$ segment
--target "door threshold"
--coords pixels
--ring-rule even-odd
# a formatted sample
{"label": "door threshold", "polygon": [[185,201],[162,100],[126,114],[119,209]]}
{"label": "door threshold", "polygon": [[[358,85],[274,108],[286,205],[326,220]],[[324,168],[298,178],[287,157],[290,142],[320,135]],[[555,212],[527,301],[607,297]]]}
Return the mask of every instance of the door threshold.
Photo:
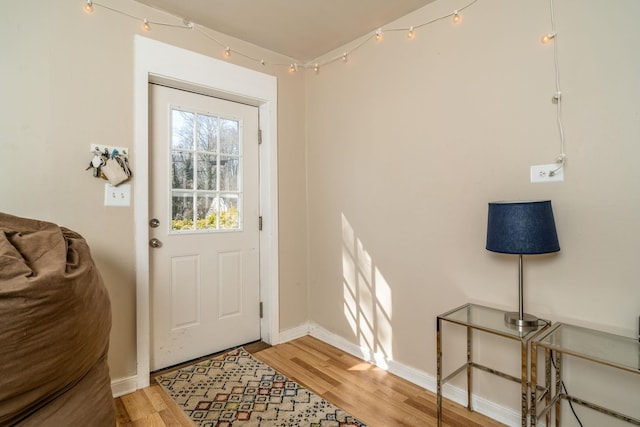
{"label": "door threshold", "polygon": [[243,344],[227,349],[204,356],[177,364],[151,372],[150,373],[150,379],[153,384],[156,377],[203,361],[222,355],[236,348],[242,347],[251,354],[253,354],[272,346],[260,340],[255,341]]}

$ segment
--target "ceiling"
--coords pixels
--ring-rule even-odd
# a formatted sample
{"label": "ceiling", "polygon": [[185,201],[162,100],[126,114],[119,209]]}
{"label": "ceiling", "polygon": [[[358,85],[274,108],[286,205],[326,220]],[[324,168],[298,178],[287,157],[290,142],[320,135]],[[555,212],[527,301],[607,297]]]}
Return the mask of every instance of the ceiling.
{"label": "ceiling", "polygon": [[203,26],[240,39],[300,61],[310,61],[340,46],[387,24],[435,0],[136,0],[139,2]]}

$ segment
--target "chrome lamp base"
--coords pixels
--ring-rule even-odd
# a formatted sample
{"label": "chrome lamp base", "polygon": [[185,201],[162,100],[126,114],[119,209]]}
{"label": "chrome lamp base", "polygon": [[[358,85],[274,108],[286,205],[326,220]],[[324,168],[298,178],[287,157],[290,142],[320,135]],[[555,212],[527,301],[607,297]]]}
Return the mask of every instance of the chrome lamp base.
{"label": "chrome lamp base", "polygon": [[519,328],[536,328],[538,325],[538,321],[539,319],[535,316],[526,313],[512,312],[506,312],[504,316],[505,323],[512,327]]}

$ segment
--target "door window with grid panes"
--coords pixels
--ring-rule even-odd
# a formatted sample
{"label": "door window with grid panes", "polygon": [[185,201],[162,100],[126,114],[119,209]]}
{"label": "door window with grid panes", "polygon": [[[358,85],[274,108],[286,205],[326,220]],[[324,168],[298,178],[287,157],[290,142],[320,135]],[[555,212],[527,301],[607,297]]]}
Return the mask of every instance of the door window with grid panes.
{"label": "door window with grid panes", "polygon": [[171,231],[175,233],[188,232],[208,232],[242,230],[242,170],[241,123],[238,119],[228,118],[172,107],[171,112],[170,176],[171,220]]}

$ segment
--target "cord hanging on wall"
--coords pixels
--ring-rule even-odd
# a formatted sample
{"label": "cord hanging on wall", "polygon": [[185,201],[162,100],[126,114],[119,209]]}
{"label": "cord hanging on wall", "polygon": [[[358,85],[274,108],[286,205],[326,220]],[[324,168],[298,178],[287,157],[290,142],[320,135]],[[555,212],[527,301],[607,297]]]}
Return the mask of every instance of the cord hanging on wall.
{"label": "cord hanging on wall", "polygon": [[555,93],[553,94],[551,99],[552,103],[556,104],[556,118],[560,141],[560,155],[556,158],[557,168],[549,172],[549,176],[552,177],[565,167],[567,157],[565,151],[565,139],[564,126],[562,118],[562,93],[560,87],[560,77],[558,55],[558,34],[556,28],[555,9],[554,0],[550,0],[550,9],[551,31],[541,37],[541,42],[544,44],[551,44],[553,41],[553,50],[555,77]]}

